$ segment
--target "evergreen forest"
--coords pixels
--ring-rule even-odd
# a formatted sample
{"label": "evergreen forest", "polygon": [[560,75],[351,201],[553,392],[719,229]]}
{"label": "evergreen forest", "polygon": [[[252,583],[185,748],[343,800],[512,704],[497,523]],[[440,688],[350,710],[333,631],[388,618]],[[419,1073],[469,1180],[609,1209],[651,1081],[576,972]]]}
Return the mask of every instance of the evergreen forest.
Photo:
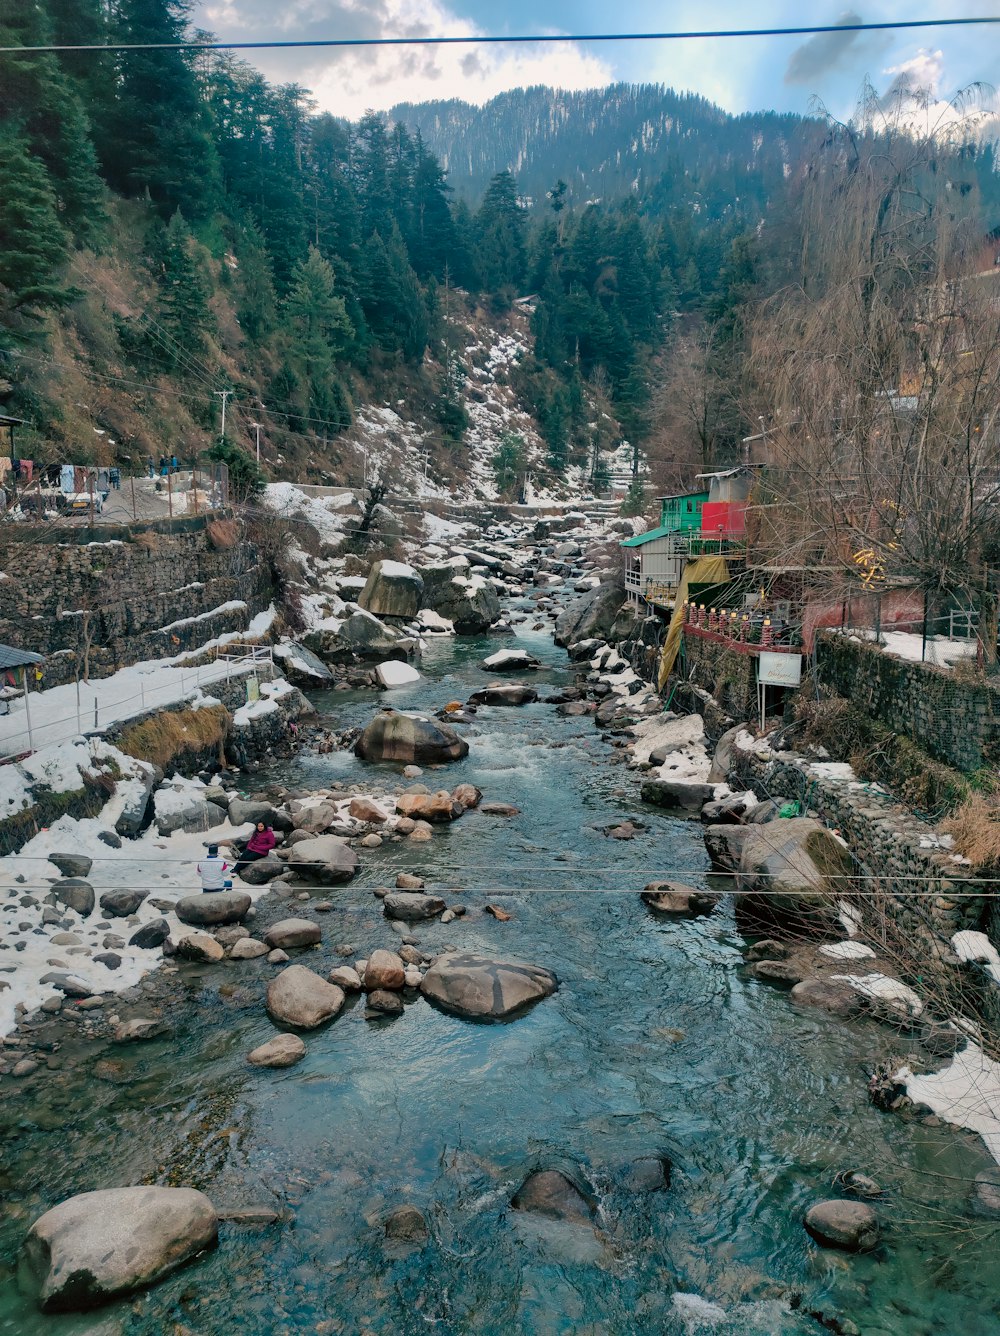
{"label": "evergreen forest", "polygon": [[[218,442],[219,391],[231,389],[229,429],[245,446],[259,421],[273,444],[271,468],[322,479],[337,475],[337,442],[361,404],[400,402],[432,432],[443,471],[458,475],[468,424],[457,367],[457,317],[501,327],[518,311],[531,322],[532,350],[515,369],[516,387],[544,442],[546,466],[557,481],[570,464],[595,464],[595,418],[613,421],[596,446],[626,441],[670,456],[675,469],[731,457],[749,426],[738,393],[750,308],[795,278],[804,251],[799,200],[816,162],[833,142],[825,121],[764,113],[733,118],[700,98],[657,87],[616,87],[583,94],[521,89],[478,109],[455,102],[402,107],[350,123],[317,111],[307,88],[270,83],[248,64],[228,54],[129,50],[3,56],[0,84],[0,411],[26,420],[28,449],[129,463],[162,452],[196,453]],[[176,43],[190,32],[185,0],[0,0],[2,45]],[[966,154],[961,170],[990,210],[1000,201],[990,147]]]}

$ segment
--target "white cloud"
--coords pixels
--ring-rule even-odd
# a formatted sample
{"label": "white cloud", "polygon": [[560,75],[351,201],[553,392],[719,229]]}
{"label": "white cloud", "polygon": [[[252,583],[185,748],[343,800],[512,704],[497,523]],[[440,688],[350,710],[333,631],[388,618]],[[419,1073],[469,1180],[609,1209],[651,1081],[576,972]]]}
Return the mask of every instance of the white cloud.
{"label": "white cloud", "polygon": [[[320,110],[357,119],[367,108],[386,109],[399,102],[451,98],[482,103],[505,89],[542,83],[569,89],[600,87],[613,80],[614,72],[604,61],[573,44],[558,43],[523,46],[436,46],[248,52],[246,56],[272,80],[296,82],[310,89]],[[277,10],[271,0],[208,0],[195,15],[196,22],[215,31],[224,40],[284,40],[332,37],[445,36],[456,37],[481,35],[483,30],[455,13],[439,0],[290,0]]]}

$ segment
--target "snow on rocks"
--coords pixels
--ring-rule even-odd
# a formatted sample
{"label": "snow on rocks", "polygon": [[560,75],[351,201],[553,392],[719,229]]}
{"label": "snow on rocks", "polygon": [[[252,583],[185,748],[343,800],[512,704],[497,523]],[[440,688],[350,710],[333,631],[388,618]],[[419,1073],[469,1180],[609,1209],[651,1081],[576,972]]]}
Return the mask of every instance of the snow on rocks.
{"label": "snow on rocks", "polygon": [[381,685],[386,689],[411,685],[421,680],[421,673],[407,663],[395,660],[389,660],[378,665],[375,670],[376,675]]}
{"label": "snow on rocks", "polygon": [[952,948],[961,961],[982,964],[994,982],[1000,985],[1000,954],[984,933],[976,931],[966,930],[955,933],[951,939]]}
{"label": "snow on rocks", "polygon": [[923,1002],[915,991],[898,980],[880,973],[865,975],[831,975],[832,981],[845,983],[867,998],[875,1010],[895,1020],[910,1020],[918,1018],[924,1010]]}
{"label": "snow on rocks", "polygon": [[907,1094],[914,1102],[925,1105],[948,1122],[978,1133],[990,1154],[1000,1164],[1000,1064],[988,1057],[976,1043],[969,1041],[961,1051],[956,1053],[948,1066],[934,1074],[916,1075],[905,1065],[893,1078],[904,1085]]}
{"label": "snow on rocks", "polygon": [[854,941],[841,942],[824,944],[819,947],[819,953],[829,959],[838,960],[858,960],[875,958],[876,952],[870,947],[862,943]]}

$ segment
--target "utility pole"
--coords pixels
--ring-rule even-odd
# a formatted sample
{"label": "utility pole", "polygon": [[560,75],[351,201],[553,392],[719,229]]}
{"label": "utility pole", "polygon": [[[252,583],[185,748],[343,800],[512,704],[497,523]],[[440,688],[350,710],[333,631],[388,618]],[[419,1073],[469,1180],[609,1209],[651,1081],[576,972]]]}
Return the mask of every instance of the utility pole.
{"label": "utility pole", "polygon": [[248,424],[255,428],[256,434],[256,460],[258,467],[260,463],[260,438],[261,424],[255,421]]}
{"label": "utility pole", "polygon": [[227,399],[234,393],[231,389],[214,392],[215,397],[220,397],[222,402],[220,439],[225,440]]}

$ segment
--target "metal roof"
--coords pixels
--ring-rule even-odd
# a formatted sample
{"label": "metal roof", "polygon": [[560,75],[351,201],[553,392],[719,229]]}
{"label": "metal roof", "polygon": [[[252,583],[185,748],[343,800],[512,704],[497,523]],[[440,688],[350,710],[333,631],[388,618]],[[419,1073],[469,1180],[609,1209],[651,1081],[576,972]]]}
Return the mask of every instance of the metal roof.
{"label": "metal roof", "polygon": [[26,420],[21,419],[9,416],[4,414],[0,414],[0,426],[26,425]]}
{"label": "metal roof", "polygon": [[30,664],[44,663],[44,656],[0,643],[0,671]]}
{"label": "metal roof", "polygon": [[680,532],[674,527],[660,527],[654,530],[635,536],[622,542],[621,547],[639,547],[656,539],[667,537]]}

